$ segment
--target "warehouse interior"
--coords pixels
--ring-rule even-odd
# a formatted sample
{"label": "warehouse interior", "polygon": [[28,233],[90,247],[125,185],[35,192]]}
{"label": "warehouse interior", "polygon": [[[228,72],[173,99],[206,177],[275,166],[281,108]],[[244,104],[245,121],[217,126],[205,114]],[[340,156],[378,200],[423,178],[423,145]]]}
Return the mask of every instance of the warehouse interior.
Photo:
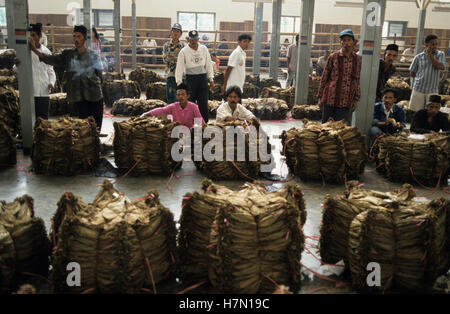
{"label": "warehouse interior", "polygon": [[[411,91],[409,72],[410,61],[400,61],[402,51],[412,47],[421,52],[426,35],[438,35],[438,49],[445,52],[447,66],[442,73],[439,92],[442,98],[441,112],[450,113],[450,81],[447,77],[450,54],[450,28],[432,14],[449,18],[450,2],[422,0],[408,1],[254,0],[223,1],[246,9],[248,16],[218,20],[223,13],[215,12],[213,26],[199,29],[198,14],[207,14],[198,1],[183,1],[171,16],[151,14],[151,10],[139,0],[87,0],[70,2],[70,13],[42,12],[35,0],[5,0],[0,6],[2,32],[0,62],[5,70],[13,70],[9,50],[21,61],[11,85],[9,79],[0,80],[1,92],[10,96],[0,97],[0,108],[10,108],[12,96],[17,98],[15,128],[20,128],[20,136],[14,136],[14,163],[0,163],[0,232],[9,228],[6,205],[26,194],[33,199],[34,216],[41,219],[50,246],[47,255],[49,270],[45,275],[17,267],[11,272],[0,270],[0,294],[17,293],[24,284],[32,284],[31,293],[46,294],[59,293],[230,294],[349,294],[368,293],[407,294],[447,294],[450,290],[450,256],[444,261],[450,247],[450,204],[449,200],[450,138],[448,134],[438,134],[439,140],[427,142],[424,160],[434,160],[428,167],[417,160],[411,161],[403,178],[396,169],[381,174],[378,150],[383,150],[369,140],[380,59],[387,44],[396,43],[400,46],[396,76],[387,82],[401,91],[406,113]],[[128,104],[124,99],[157,100],[166,106],[165,69],[162,49],[172,25],[184,22],[182,40],[194,24],[202,35],[200,42],[218,55],[219,63],[214,79],[222,80],[230,54],[237,45],[237,35],[246,32],[254,37],[247,53],[246,80],[243,99],[269,99],[284,110],[281,114],[272,108],[269,115],[259,117],[261,128],[269,139],[274,167],[271,173],[243,174],[239,166],[228,164],[238,178],[216,179],[200,169],[189,156],[164,174],[137,173],[141,159],[133,155],[132,163],[120,168],[117,156],[120,125],[143,113],[142,108],[125,112]],[[73,169],[69,160],[54,160],[43,164],[44,154],[36,148],[51,125],[35,124],[31,53],[28,43],[30,23],[42,23],[52,54],[73,47],[72,32],[74,24],[96,27],[107,39],[101,50],[105,61],[103,124],[94,141],[97,164],[87,169]],[[82,241],[82,234],[76,234],[74,220],[81,224],[84,218],[77,219],[76,202],[92,203],[100,191],[114,200],[125,197],[123,212],[142,201],[151,209],[166,207],[174,217],[163,210],[157,211],[177,227],[171,241],[168,230],[164,235],[177,247],[158,243],[170,252],[160,264],[172,264],[159,275],[156,256],[152,262],[149,253],[143,253],[135,267],[114,262],[107,266],[128,278],[104,275],[104,287],[97,277],[96,286],[61,287],[68,270],[61,268],[64,254],[73,254]],[[332,52],[340,49],[339,32],[350,27],[357,37],[362,59],[361,96],[351,126],[331,128],[322,134],[340,134],[340,129],[352,130],[362,146],[356,177],[346,173],[351,161],[342,161],[335,174],[316,174],[312,180],[301,176],[302,170],[291,165],[290,149],[299,155],[301,145],[294,144],[306,127],[321,128],[317,94],[320,78],[315,65],[326,50]],[[273,227],[283,219],[283,230],[278,230],[265,242],[255,237],[257,255],[246,260],[245,245],[233,252],[233,243],[227,226],[227,206],[241,206],[241,215],[258,221],[260,217],[242,204],[256,200],[234,195],[217,199],[217,209],[208,225],[210,230],[188,230],[188,217],[194,220],[191,198],[225,188],[235,191],[252,191],[270,204],[270,193],[300,187],[304,208],[286,195],[280,209],[293,215],[282,214]],[[342,256],[324,258],[325,250],[334,245],[342,224],[328,209],[352,193],[358,197],[367,197],[367,203],[352,203],[352,229],[347,225],[346,235],[357,229],[369,216],[379,234],[386,234],[386,252],[362,257],[362,250],[382,251],[383,246],[372,238]],[[58,84],[50,98],[50,124],[64,116],[77,116],[73,106],[64,98],[63,75],[55,68]],[[199,263],[192,271],[198,278],[186,271],[186,256],[195,261],[186,238],[201,232],[212,244],[205,247],[206,264]],[[300,35],[296,84],[292,87],[287,86],[286,42],[294,43],[296,34]],[[358,10],[360,17],[346,17],[347,23],[335,21],[324,22],[318,11],[328,8]],[[95,229],[101,238],[106,234],[112,238],[126,237],[138,228],[121,221],[111,233],[105,226]],[[366,266],[370,261],[381,264],[381,285],[370,286],[362,278],[372,272]],[[412,9],[414,22],[395,23],[395,5],[403,6],[407,3]],[[210,124],[214,124],[217,107],[226,99],[217,93],[210,90]],[[6,237],[0,237],[0,266],[10,267],[13,259],[3,247],[9,248]],[[96,256],[109,262],[112,255],[134,256],[134,251],[107,253],[109,245],[99,249]],[[399,249],[402,220],[413,230],[402,240],[414,242]],[[122,156],[133,154],[133,137],[122,138]],[[268,248],[281,239],[290,244],[281,251]],[[146,46],[138,41],[155,39],[156,45]],[[334,232],[325,243],[325,225]],[[258,263],[258,271],[245,269],[252,262]],[[160,201],[148,201],[150,194],[156,192]],[[195,14],[195,22],[190,25],[192,16],[179,14],[187,11]],[[0,109],[0,123],[4,123],[2,116],[11,109]],[[345,151],[344,139],[334,145]],[[316,167],[299,161],[299,168]],[[299,133],[291,138],[287,137],[293,128]],[[431,179],[427,181],[419,175],[428,172]],[[365,228],[353,240],[364,238]],[[144,282],[131,287],[139,276]],[[291,261],[293,252],[298,253],[296,263]],[[411,144],[411,155],[420,149]],[[353,152],[338,152],[345,158]],[[55,147],[63,143],[55,136]],[[136,245],[133,240],[124,240],[125,244]],[[154,243],[161,241],[156,230]],[[259,183],[266,192],[257,192]],[[37,172],[38,157],[42,164]],[[127,279],[131,284],[120,287]],[[411,126],[411,113],[406,129]],[[164,6],[159,0],[154,6]],[[417,216],[407,216],[409,210]],[[390,275],[383,274],[385,266]]]}

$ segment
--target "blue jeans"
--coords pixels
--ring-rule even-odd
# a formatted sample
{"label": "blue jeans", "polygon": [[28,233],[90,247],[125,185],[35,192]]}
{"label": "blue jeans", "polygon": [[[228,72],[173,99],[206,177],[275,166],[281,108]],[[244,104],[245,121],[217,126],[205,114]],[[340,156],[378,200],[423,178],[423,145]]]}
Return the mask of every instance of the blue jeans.
{"label": "blue jeans", "polygon": [[175,77],[167,77],[166,82],[166,87],[167,103],[170,104],[176,102],[176,86],[177,88]]}

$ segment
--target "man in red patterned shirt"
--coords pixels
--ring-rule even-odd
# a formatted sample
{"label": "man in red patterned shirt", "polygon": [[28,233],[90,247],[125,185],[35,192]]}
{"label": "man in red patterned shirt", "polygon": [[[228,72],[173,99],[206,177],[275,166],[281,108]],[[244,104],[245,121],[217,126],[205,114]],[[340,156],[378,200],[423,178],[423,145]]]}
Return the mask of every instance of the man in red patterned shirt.
{"label": "man in red patterned shirt", "polygon": [[356,41],[353,33],[351,29],[345,29],[340,34],[340,42],[342,48],[338,51],[331,54],[323,71],[318,92],[319,106],[322,110],[322,123],[326,122],[330,119],[337,121],[344,119],[351,126],[352,113],[356,108],[357,103],[360,98],[360,75],[362,58],[354,52],[354,48]]}

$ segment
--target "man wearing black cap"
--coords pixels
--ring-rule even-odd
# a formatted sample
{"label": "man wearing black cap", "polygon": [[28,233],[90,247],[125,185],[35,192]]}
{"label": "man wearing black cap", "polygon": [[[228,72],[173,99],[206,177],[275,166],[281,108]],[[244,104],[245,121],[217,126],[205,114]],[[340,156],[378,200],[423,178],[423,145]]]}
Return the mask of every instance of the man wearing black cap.
{"label": "man wearing black cap", "polygon": [[175,78],[175,71],[177,63],[177,59],[180,51],[185,47],[185,43],[180,42],[180,38],[182,34],[182,27],[180,23],[175,23],[172,27],[170,35],[171,40],[166,42],[163,47],[163,59],[166,65],[166,87],[167,103],[170,104],[176,102],[177,85]]}
{"label": "man wearing black cap", "polygon": [[65,68],[65,73],[63,85],[67,93],[67,100],[76,104],[78,108],[80,118],[86,118],[89,116],[93,116],[96,122],[98,130],[101,130],[103,114],[103,98],[101,86],[102,81],[101,62],[100,56],[90,48],[86,48],[85,44],[87,40],[87,30],[85,26],[81,25],[75,25],[73,32],[73,41],[76,48],[65,49],[60,53],[52,55],[44,54],[37,49],[34,41],[30,40],[30,49],[37,55],[41,61],[54,66],[59,66]]}
{"label": "man wearing black cap", "polygon": [[441,103],[441,97],[438,95],[430,95],[427,103],[427,107],[416,112],[413,118],[411,125],[411,132],[418,133],[425,133],[438,132],[441,130],[446,133],[450,133],[450,123],[447,115],[440,111]]}
{"label": "man wearing black cap", "polygon": [[380,102],[383,95],[383,91],[388,80],[396,71],[396,67],[392,63],[397,59],[398,53],[398,45],[394,44],[389,44],[386,48],[384,55],[384,59],[380,59],[378,77],[376,95],[376,102]]}
{"label": "man wearing black cap", "polygon": [[208,122],[208,80],[210,83],[210,88],[214,90],[214,81],[213,83],[214,73],[212,63],[209,51],[207,47],[203,45],[199,45],[199,36],[198,31],[194,30],[189,32],[188,41],[189,41],[189,45],[183,48],[179,53],[176,67],[175,76],[177,85],[181,84],[183,79],[183,75],[186,74],[186,82],[191,96],[190,101],[196,102],[205,121]]}

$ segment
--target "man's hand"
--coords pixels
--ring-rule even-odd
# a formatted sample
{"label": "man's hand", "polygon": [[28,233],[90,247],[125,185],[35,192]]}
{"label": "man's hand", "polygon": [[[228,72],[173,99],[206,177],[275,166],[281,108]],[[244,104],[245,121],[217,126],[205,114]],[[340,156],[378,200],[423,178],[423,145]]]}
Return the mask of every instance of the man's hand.
{"label": "man's hand", "polygon": [[426,51],[425,49],[427,56],[431,58],[432,56],[432,50],[430,48],[426,48]]}
{"label": "man's hand", "polygon": [[214,83],[214,81],[210,81],[210,90],[213,91],[215,86]]}
{"label": "man's hand", "polygon": [[322,108],[322,103],[320,99],[319,98],[318,105],[321,110]]}
{"label": "man's hand", "polygon": [[54,87],[53,84],[50,83],[48,87],[50,92],[51,91],[55,88]]}
{"label": "man's hand", "polygon": [[387,118],[385,122],[385,124],[386,126],[392,124],[393,120],[392,118]]}
{"label": "man's hand", "polygon": [[224,120],[226,122],[228,122],[236,120],[235,118],[231,116],[227,116]]}
{"label": "man's hand", "polygon": [[399,129],[403,127],[401,123],[399,122],[398,122],[394,124],[394,128],[397,129]]}
{"label": "man's hand", "polygon": [[141,113],[140,118],[142,118],[146,117],[150,114],[147,112],[146,112],[142,114]]}

